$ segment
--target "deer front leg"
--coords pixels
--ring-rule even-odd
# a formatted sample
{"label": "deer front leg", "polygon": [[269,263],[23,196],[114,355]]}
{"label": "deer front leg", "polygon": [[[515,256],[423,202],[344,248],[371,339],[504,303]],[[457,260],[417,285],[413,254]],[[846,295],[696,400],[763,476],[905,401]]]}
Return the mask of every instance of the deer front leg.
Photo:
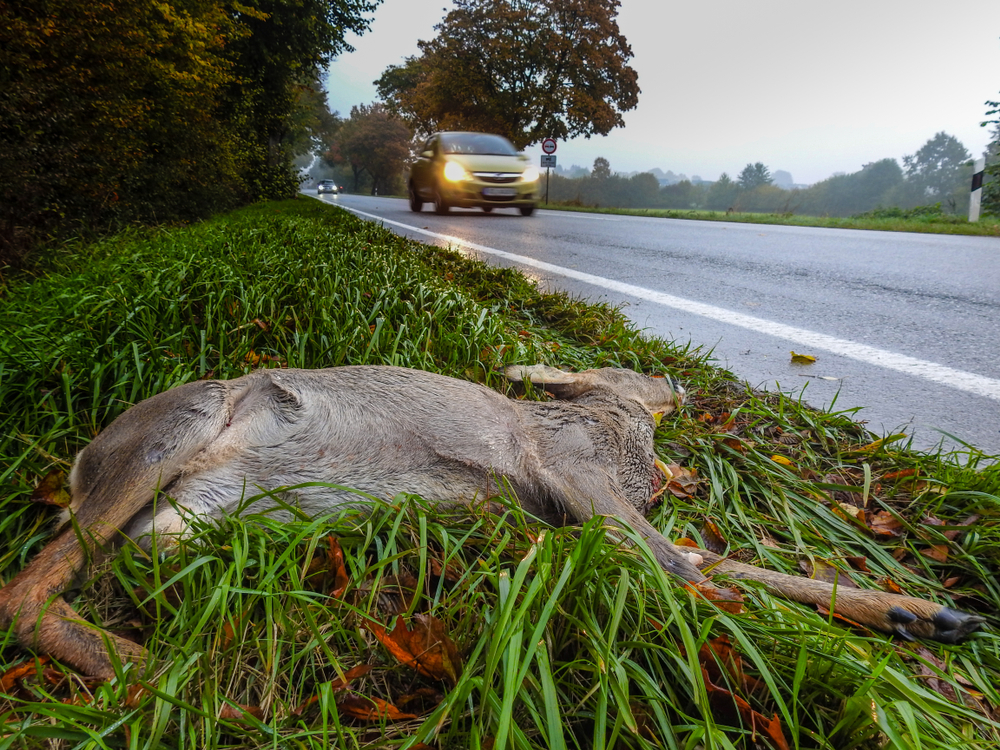
{"label": "deer front leg", "polygon": [[709,573],[721,572],[737,579],[759,581],[771,593],[797,602],[817,605],[833,611],[862,625],[886,632],[896,634],[906,639],[930,639],[948,643],[957,643],[974,632],[986,621],[983,617],[953,609],[933,602],[912,597],[871,590],[858,589],[841,586],[835,588],[832,584],[804,577],[788,575],[727,559],[706,550],[697,550],[704,560],[698,567]]}

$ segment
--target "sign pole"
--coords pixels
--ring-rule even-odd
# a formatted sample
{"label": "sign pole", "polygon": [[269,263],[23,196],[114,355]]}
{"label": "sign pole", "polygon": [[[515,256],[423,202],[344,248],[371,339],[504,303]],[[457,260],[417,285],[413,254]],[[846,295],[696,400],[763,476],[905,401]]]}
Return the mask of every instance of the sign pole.
{"label": "sign pole", "polygon": [[556,166],[556,158],[554,155],[557,148],[557,142],[552,138],[547,138],[542,141],[541,147],[544,154],[541,158],[541,165],[546,168],[546,188],[545,203],[549,204],[549,195],[550,173],[551,168]]}

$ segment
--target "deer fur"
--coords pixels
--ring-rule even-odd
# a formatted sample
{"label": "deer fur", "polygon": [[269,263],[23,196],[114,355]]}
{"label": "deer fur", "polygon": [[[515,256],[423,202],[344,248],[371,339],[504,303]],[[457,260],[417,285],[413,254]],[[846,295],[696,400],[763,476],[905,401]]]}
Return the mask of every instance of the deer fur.
{"label": "deer fur", "polygon": [[[184,534],[186,513],[214,518],[236,511],[255,488],[266,490],[309,483],[333,483],[385,499],[404,491],[440,501],[466,503],[485,496],[502,481],[527,512],[554,525],[604,516],[606,525],[626,524],[643,538],[664,570],[690,582],[704,582],[706,570],[761,582],[768,590],[793,600],[831,607],[860,624],[905,636],[955,641],[975,630],[984,619],[922,600],[875,591],[840,588],[815,580],[773,572],[670,543],[641,515],[652,499],[657,471],[653,444],[654,416],[671,412],[682,404],[685,391],[673,381],[610,368],[568,373],[537,365],[506,368],[510,380],[530,380],[560,400],[547,402],[510,399],[481,385],[417,370],[392,367],[362,366],[314,370],[261,370],[233,380],[192,382],[157,395],[128,409],[79,453],[70,476],[72,525],[67,525],[0,593],[0,626],[12,626],[20,642],[67,662],[92,677],[114,677],[111,648],[124,663],[146,661],[145,649],[82,621],[61,597],[90,560],[117,547],[123,539]],[[294,501],[307,514],[318,515],[361,503],[358,494],[328,486],[308,486],[294,491]],[[279,503],[270,495],[250,506],[251,513],[273,510]],[[175,500],[152,506],[158,489]]]}

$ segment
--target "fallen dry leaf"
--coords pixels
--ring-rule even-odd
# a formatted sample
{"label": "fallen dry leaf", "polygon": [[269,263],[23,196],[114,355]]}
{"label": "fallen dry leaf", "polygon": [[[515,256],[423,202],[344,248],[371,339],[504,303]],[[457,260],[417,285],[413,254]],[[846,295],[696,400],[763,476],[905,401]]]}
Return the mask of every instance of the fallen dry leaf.
{"label": "fallen dry leaf", "polygon": [[704,542],[704,548],[719,555],[725,554],[728,544],[716,525],[711,521],[706,519],[701,530],[701,535]]}
{"label": "fallen dry leaf", "polygon": [[368,621],[366,626],[400,663],[415,669],[425,676],[439,680],[448,680],[454,684],[458,679],[462,672],[461,658],[453,642],[445,631],[443,623],[430,615],[420,614],[414,616],[414,629],[407,628],[402,615],[398,616],[393,630],[389,632],[380,624],[374,621]]}
{"label": "fallen dry leaf", "polygon": [[841,571],[834,565],[826,561],[817,559],[811,560],[804,559],[799,561],[799,567],[810,578],[842,587],[851,588],[858,588],[857,584],[845,573]]}
{"label": "fallen dry leaf", "polygon": [[888,511],[883,510],[871,514],[868,520],[869,527],[877,536],[894,537],[898,537],[902,536],[904,532],[903,523],[897,516]]}
{"label": "fallen dry leaf", "polygon": [[66,475],[64,471],[58,470],[52,470],[44,477],[34,489],[30,498],[32,502],[64,508],[70,506],[71,496],[65,486]]}
{"label": "fallen dry leaf", "polygon": [[920,554],[923,556],[941,563],[943,563],[947,561],[949,553],[948,546],[944,544],[930,546],[930,547],[919,550]]}
{"label": "fallen dry leaf", "polygon": [[400,721],[418,718],[417,715],[404,712],[395,706],[379,698],[351,694],[343,697],[337,701],[337,706],[341,715],[366,721]]}
{"label": "fallen dry leaf", "polygon": [[799,354],[791,350],[791,362],[797,364],[812,364],[816,362],[816,357],[805,354]]}
{"label": "fallen dry leaf", "polygon": [[[370,665],[362,664],[354,667],[344,673],[343,677],[336,678],[328,683],[331,690],[335,692],[344,690],[356,679],[369,673],[374,668]],[[310,706],[319,700],[318,694],[311,697],[298,706],[292,709],[291,714],[295,716],[301,715]]]}
{"label": "fallen dry leaf", "polygon": [[731,614],[738,614],[742,612],[743,598],[741,592],[734,588],[721,588],[703,584],[691,584],[686,587],[698,596],[713,603],[720,609]]}
{"label": "fallen dry leaf", "polygon": [[263,711],[260,707],[234,703],[227,703],[222,706],[219,716],[220,720],[241,721],[247,721],[248,717],[252,717],[258,720],[263,720]]}

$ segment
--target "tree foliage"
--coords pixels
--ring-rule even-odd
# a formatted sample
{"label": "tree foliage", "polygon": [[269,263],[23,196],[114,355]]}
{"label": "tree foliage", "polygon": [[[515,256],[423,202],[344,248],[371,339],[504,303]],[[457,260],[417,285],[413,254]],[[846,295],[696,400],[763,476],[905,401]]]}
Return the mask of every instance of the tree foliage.
{"label": "tree foliage", "polygon": [[934,135],[914,154],[903,157],[907,186],[914,191],[914,197],[920,204],[940,202],[949,206],[952,211],[957,210],[960,204],[968,205],[968,195],[971,176],[970,153],[957,138],[942,131]]}
{"label": "tree foliage", "polygon": [[380,103],[352,107],[350,117],[339,130],[336,140],[336,147],[326,151],[325,158],[332,163],[345,163],[350,165],[354,179],[354,191],[358,190],[362,176],[367,173],[371,180],[371,194],[398,192],[400,175],[410,154],[411,134],[408,127],[398,118],[393,115]]}
{"label": "tree foliage", "polygon": [[983,127],[992,125],[992,138],[986,149],[986,179],[982,194],[982,212],[1000,216],[1000,101],[987,101],[985,105],[989,108],[986,113],[988,119],[982,123]]}
{"label": "tree foliage", "polygon": [[737,181],[742,189],[747,190],[752,190],[756,188],[771,184],[773,182],[769,168],[765,166],[762,162],[757,162],[753,164],[748,163],[744,169],[738,174]]}
{"label": "tree foliage", "polygon": [[419,43],[420,55],[407,58],[402,66],[390,66],[376,82],[380,97],[420,133],[452,129],[492,132],[506,136],[519,149],[548,137],[561,139],[607,133],[623,124],[622,113],[637,106],[639,90],[636,73],[628,64],[633,52],[617,26],[618,0],[455,0],[455,6],[436,28],[437,38]]}
{"label": "tree foliage", "polygon": [[189,220],[235,204],[268,195],[287,194],[296,184],[290,157],[306,123],[295,115],[319,69],[345,48],[344,33],[365,31],[365,14],[381,0],[175,0],[153,3],[142,0],[36,0],[32,3],[0,1],[0,263],[17,262],[28,249],[53,236],[137,221]]}

